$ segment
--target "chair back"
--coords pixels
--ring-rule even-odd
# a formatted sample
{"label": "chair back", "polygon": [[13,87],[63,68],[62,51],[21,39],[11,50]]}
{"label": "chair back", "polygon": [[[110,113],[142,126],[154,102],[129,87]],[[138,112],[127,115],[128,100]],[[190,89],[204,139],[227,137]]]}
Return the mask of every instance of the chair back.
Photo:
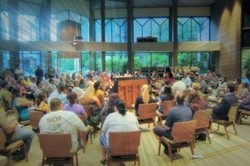
{"label": "chair back", "polygon": [[70,134],[58,133],[47,133],[43,134],[38,134],[38,136],[40,144],[40,148],[41,148],[43,152],[43,156],[48,158],[67,157],[71,157],[71,155],[70,151],[72,146],[71,143],[71,136]]}
{"label": "chair back", "polygon": [[150,103],[146,104],[139,104],[138,111],[140,121],[141,120],[151,119],[155,117],[156,110],[157,106],[157,103]]}
{"label": "chair back", "polygon": [[139,150],[138,150],[140,143],[141,131],[132,131],[130,132],[110,132],[109,135],[109,143],[111,151],[110,150],[110,155],[113,156],[133,155],[135,155],[139,153]]}
{"label": "chair back", "polygon": [[5,151],[6,150],[5,146],[6,148],[6,143],[7,139],[6,141],[6,136],[2,128],[0,128],[0,151]]}
{"label": "chair back", "polygon": [[30,109],[29,113],[30,121],[30,125],[34,128],[39,128],[39,124],[40,120],[44,114],[43,112],[39,111],[32,110],[32,112]]}
{"label": "chair back", "polygon": [[178,122],[174,123],[171,133],[171,135],[173,139],[173,143],[177,143],[188,142],[193,141],[195,132],[196,124],[197,123],[196,120],[190,120],[192,121]]}
{"label": "chair back", "polygon": [[228,113],[228,118],[229,118],[228,122],[231,122],[235,120],[235,116],[237,111],[238,105],[239,104],[234,104],[236,105],[231,105],[231,106]]}
{"label": "chair back", "polygon": [[171,100],[167,101],[163,101],[162,106],[163,115],[164,117],[168,115],[170,109],[176,105],[176,101],[174,100]]}
{"label": "chair back", "polygon": [[208,128],[209,126],[210,121],[211,117],[212,109],[207,109],[209,110],[204,110],[196,111],[194,115],[193,120],[196,120],[197,121],[196,125],[196,129]]}

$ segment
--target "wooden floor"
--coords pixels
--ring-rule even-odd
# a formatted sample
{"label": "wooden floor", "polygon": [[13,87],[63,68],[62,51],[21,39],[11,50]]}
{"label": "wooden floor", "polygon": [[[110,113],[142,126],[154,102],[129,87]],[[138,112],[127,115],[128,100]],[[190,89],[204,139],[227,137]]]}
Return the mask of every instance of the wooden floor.
{"label": "wooden floor", "polygon": [[[140,156],[141,166],[150,166],[177,165],[175,166],[184,165],[195,165],[210,166],[223,165],[232,166],[236,165],[241,166],[245,166],[250,165],[250,161],[249,157],[250,153],[250,116],[249,119],[244,119],[242,125],[237,125],[236,127],[239,135],[235,135],[232,127],[229,127],[230,134],[231,140],[228,140],[224,134],[223,128],[220,129],[219,132],[213,132],[211,135],[212,144],[209,144],[208,141],[196,141],[195,154],[201,154],[204,158],[193,159],[189,148],[185,148],[183,149],[175,155],[174,163],[171,163],[168,157],[162,151],[160,157],[157,154],[158,143],[152,131],[152,127],[147,131],[142,132],[140,150]],[[86,148],[86,152],[79,151],[79,166],[97,166],[102,165],[98,162],[101,158],[99,139],[99,135],[94,139],[93,144],[88,144]],[[29,162],[21,161],[17,162],[12,165],[19,166],[36,166],[41,165],[41,158],[42,154],[38,143],[38,139],[36,135],[33,141],[30,153],[29,154]],[[6,161],[4,157],[0,156],[0,166],[5,165]],[[133,163],[124,163],[128,166],[133,165]],[[213,125],[213,128],[216,129],[216,126]],[[142,127],[147,127],[147,125]]]}

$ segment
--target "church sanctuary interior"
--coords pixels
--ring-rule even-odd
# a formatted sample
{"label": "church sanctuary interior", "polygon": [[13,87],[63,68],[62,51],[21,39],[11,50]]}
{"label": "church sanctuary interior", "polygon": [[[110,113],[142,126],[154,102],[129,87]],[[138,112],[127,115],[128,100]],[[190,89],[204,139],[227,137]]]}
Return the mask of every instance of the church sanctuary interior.
{"label": "church sanctuary interior", "polygon": [[[181,166],[192,166],[196,165],[213,166],[226,165],[230,166],[237,165],[245,166],[250,165],[249,155],[250,149],[250,103],[250,5],[250,0],[0,0],[0,109],[6,118],[13,114],[21,127],[34,132],[34,136],[28,155],[28,162],[24,159],[19,160],[14,157],[15,152],[6,148],[8,144],[3,142],[6,135],[5,129],[2,125],[4,118],[0,116],[0,166],[8,165],[23,166],[41,166],[44,154],[40,145],[39,128],[34,128],[30,113],[27,113],[28,119],[22,120],[21,113],[13,104],[19,97],[33,103],[26,105],[28,111],[41,111],[38,107],[41,101],[39,97],[43,90],[47,93],[44,101],[48,106],[48,111],[43,112],[43,117],[50,114],[52,94],[56,92],[64,94],[65,102],[61,100],[62,104],[68,103],[70,92],[76,93],[77,103],[83,107],[86,113],[86,117],[78,115],[84,124],[89,127],[84,149],[77,150],[79,166],[90,166],[111,165],[108,159],[103,160],[100,139],[103,124],[108,116],[101,114],[110,101],[110,94],[115,93],[124,101],[127,112],[137,116],[139,123],[140,134],[138,152],[134,155],[139,158],[139,162],[125,161],[112,162],[112,165],[129,166],[135,165],[148,166],[162,166],[166,165]],[[226,122],[222,122],[219,129],[216,122],[209,118],[209,125],[205,127],[207,132],[204,139],[199,139],[194,128],[195,133],[189,146],[177,150],[173,155],[173,162],[169,153],[165,151],[168,146],[164,145],[163,139],[154,133],[154,128],[160,124],[164,124],[169,115],[159,117],[159,108],[166,109],[160,104],[164,102],[160,94],[165,92],[165,86],[171,87],[174,95],[174,84],[180,80],[185,83],[185,103],[189,102],[189,95],[194,91],[201,94],[200,99],[204,105],[197,110],[212,110],[226,98],[228,88],[227,83],[233,82],[235,86],[234,93],[238,100],[238,109],[232,109],[232,103],[230,103]],[[149,87],[149,94],[156,106],[153,111],[151,122],[141,120],[141,113],[137,115],[136,104],[137,100],[142,94],[142,88],[146,83]],[[96,97],[101,106],[96,103],[88,105],[84,99],[88,97],[88,92],[99,82],[98,90],[102,91],[103,98]],[[7,80],[10,103],[8,107],[1,91],[5,86]],[[93,116],[93,112],[99,119],[97,126],[91,126],[89,117]],[[246,111],[239,109],[241,102],[248,100],[248,107]],[[48,157],[47,160],[61,166],[62,157],[56,161]],[[21,89],[22,96],[15,96],[13,91],[17,88]],[[117,100],[113,99],[113,109],[118,110]],[[190,76],[190,85],[182,80]],[[113,157],[114,160],[125,159],[122,157]],[[149,104],[141,97],[142,104]],[[188,108],[194,112],[190,102]],[[124,148],[128,149],[129,145],[123,144]],[[75,157],[72,165],[77,165]],[[9,107],[16,113],[9,112]],[[59,92],[63,86],[66,90]],[[199,84],[198,91],[194,86]],[[134,153],[125,157],[133,157]],[[194,154],[190,153],[193,147]]]}

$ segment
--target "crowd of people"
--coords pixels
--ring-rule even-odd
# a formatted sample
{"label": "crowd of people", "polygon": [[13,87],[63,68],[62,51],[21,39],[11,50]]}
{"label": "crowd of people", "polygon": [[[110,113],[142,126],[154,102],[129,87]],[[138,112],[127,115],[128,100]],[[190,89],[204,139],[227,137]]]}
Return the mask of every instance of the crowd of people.
{"label": "crowd of people", "polygon": [[[109,149],[108,137],[108,133],[112,131],[132,131],[140,129],[137,117],[139,104],[158,103],[158,111],[162,113],[162,103],[167,100],[176,100],[176,106],[171,109],[163,126],[156,126],[152,131],[157,135],[171,138],[171,128],[174,123],[191,120],[195,111],[204,110],[211,107],[213,110],[211,118],[216,119],[227,120],[227,114],[232,104],[239,103],[239,107],[237,112],[235,121],[239,123],[239,109],[250,111],[250,104],[249,81],[244,74],[239,78],[229,81],[218,73],[210,71],[203,75],[194,72],[181,74],[177,71],[173,74],[168,67],[161,77],[156,71],[149,73],[149,83],[142,86],[140,93],[134,102],[134,112],[127,111],[125,104],[117,93],[113,92],[114,80],[115,77],[142,77],[137,70],[134,74],[117,75],[104,72],[91,72],[85,76],[79,73],[75,73],[71,75],[63,73],[59,75],[55,73],[52,67],[48,68],[48,73],[44,75],[42,69],[38,66],[34,76],[28,76],[24,74],[19,66],[15,72],[6,72],[1,79],[0,84],[0,127],[4,129],[5,133],[10,136],[9,143],[19,139],[24,140],[28,150],[29,151],[34,135],[34,131],[19,126],[17,122],[29,120],[29,110],[32,109],[43,112],[44,115],[40,122],[40,132],[44,133],[49,132],[64,132],[71,133],[72,137],[72,152],[78,149],[84,144],[77,139],[92,130],[101,130],[100,143],[102,146],[102,165],[107,163],[106,153]],[[7,111],[13,109],[17,110],[18,115],[15,120],[8,118]],[[209,100],[219,100],[218,104],[214,106],[209,106]],[[92,111],[89,115],[84,108],[84,106],[90,106]],[[14,156],[19,159],[24,157],[23,153],[20,152]],[[107,117],[101,127],[99,125],[103,116]],[[165,149],[166,154],[169,151]]]}

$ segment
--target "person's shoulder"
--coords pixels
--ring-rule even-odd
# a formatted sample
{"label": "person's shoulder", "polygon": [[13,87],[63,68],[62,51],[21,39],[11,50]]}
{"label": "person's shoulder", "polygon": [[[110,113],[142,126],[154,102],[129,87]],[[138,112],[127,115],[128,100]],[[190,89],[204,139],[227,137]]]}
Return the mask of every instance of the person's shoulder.
{"label": "person's shoulder", "polygon": [[43,115],[40,121],[40,122],[47,119],[48,118],[54,116],[54,113],[56,112],[50,112],[48,113]]}
{"label": "person's shoulder", "polygon": [[136,117],[134,113],[130,112],[126,112],[126,115],[130,117]]}
{"label": "person's shoulder", "polygon": [[74,107],[78,108],[76,109],[80,109],[84,110],[84,107],[82,105],[78,104],[74,104]]}
{"label": "person's shoulder", "polygon": [[175,113],[177,109],[178,110],[180,110],[176,107],[178,106],[173,106],[175,107],[170,108],[169,113]]}
{"label": "person's shoulder", "polygon": [[74,112],[70,111],[60,110],[62,111],[56,111],[61,113],[59,113],[59,114],[64,117],[67,118],[67,117],[72,118],[78,117]]}

